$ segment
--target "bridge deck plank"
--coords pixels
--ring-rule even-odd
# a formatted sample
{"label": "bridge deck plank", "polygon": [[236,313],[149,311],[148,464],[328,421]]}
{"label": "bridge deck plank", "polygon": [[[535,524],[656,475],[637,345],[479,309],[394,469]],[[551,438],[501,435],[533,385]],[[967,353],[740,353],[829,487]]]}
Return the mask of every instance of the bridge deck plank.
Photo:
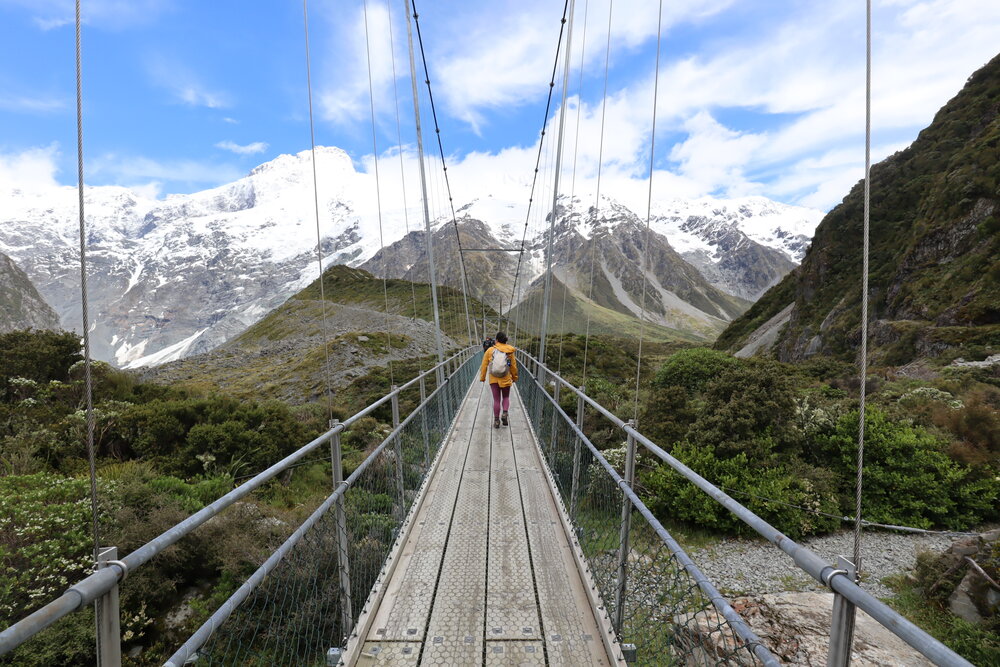
{"label": "bridge deck plank", "polygon": [[448,531],[471,436],[472,427],[482,392],[472,391],[457,416],[456,423],[441,455],[437,473],[429,483],[423,505],[414,520],[415,524],[404,546],[397,572],[387,585],[385,600],[376,612],[371,639],[377,641],[422,641],[425,633],[436,582],[448,537]]}
{"label": "bridge deck plank", "polygon": [[541,639],[533,572],[529,566],[530,562],[521,497],[515,465],[513,441],[509,427],[492,430],[492,441],[490,507],[486,634],[487,640],[520,640]]}
{"label": "bridge deck plank", "polygon": [[418,653],[420,665],[614,665],[607,656],[579,573],[517,391],[512,392],[511,426],[493,430],[490,391],[484,384],[468,393],[409,534],[368,633],[357,664],[414,664],[414,653]]}
{"label": "bridge deck plank", "polygon": [[527,530],[549,665],[610,665],[609,661],[581,579],[577,570],[571,546],[561,525],[558,507],[550,491],[538,449],[533,440],[519,394],[512,391],[511,432],[515,447],[516,466],[527,519]]}

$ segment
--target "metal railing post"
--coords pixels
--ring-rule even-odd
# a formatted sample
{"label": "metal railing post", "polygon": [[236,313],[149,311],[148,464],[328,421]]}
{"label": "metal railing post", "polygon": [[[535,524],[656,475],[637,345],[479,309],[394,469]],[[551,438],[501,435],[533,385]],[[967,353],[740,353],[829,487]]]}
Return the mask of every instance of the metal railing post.
{"label": "metal railing post", "polygon": [[[554,468],[555,466],[556,445],[557,421],[555,411],[553,411],[553,416],[551,422],[549,449],[549,465]],[[557,381],[554,388],[554,396],[555,404],[559,406],[560,385]]]}
{"label": "metal railing post", "polygon": [[[116,583],[109,591],[95,600],[97,636],[98,667],[122,667],[121,646],[119,588]],[[98,553],[97,569],[103,569],[109,567],[113,562],[118,560],[117,547],[103,547]]]}
{"label": "metal railing post", "polygon": [[[620,545],[618,557],[618,570],[614,617],[613,622],[614,627],[620,638],[622,632],[627,581],[627,568],[629,553],[629,543],[632,508],[632,504],[627,494],[623,492],[620,535]],[[625,468],[624,481],[630,489],[634,486],[636,449],[635,440],[630,431],[627,440],[627,450]],[[634,430],[635,424],[634,420],[629,420],[627,424]]]}
{"label": "metal railing post", "polygon": [[[404,488],[401,433],[394,436],[394,453],[396,473],[396,484],[399,503],[398,519],[401,525],[405,517],[406,512],[405,503],[405,493]],[[393,426],[394,431],[400,425],[399,407],[399,394],[397,385],[393,385],[391,403]]]}
{"label": "metal railing post", "polygon": [[[541,436],[541,413],[543,403],[540,396],[534,407],[534,416],[533,420],[535,428],[535,433]],[[536,361],[535,366],[535,376],[539,391],[547,393],[545,385],[545,370]]]}
{"label": "metal railing post", "polygon": [[[338,550],[338,564],[341,601],[341,612],[342,630],[345,637],[349,635],[354,626],[353,617],[347,527],[344,494],[336,499],[334,504]],[[333,485],[335,491],[344,482],[341,441],[340,431],[335,431],[330,439]],[[331,428],[335,428],[339,424],[339,420],[333,419],[330,423]]]}
{"label": "metal railing post", "polygon": [[[581,457],[582,441],[578,434],[575,438],[573,461],[572,476],[570,499],[570,517],[573,522],[576,523]],[[578,430],[582,432],[583,428],[585,404],[582,394],[586,388],[582,386],[578,388],[582,395],[578,395],[576,418],[576,425]]]}
{"label": "metal railing post", "polygon": [[[849,667],[851,660],[856,612],[856,607],[843,596],[835,592],[832,613],[830,636],[830,644],[827,663],[827,667]],[[854,564],[843,556],[837,556],[836,570],[846,574],[854,582],[856,575],[856,570]]]}
{"label": "metal railing post", "polygon": [[422,433],[424,448],[424,464],[425,470],[429,469],[430,461],[429,438],[427,419],[427,396],[425,378],[421,376],[419,381],[420,401],[420,405],[422,425]]}

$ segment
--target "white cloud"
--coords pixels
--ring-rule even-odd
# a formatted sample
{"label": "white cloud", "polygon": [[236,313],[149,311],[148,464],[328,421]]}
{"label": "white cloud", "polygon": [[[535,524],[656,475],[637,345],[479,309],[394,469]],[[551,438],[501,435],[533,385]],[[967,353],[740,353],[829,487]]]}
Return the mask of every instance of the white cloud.
{"label": "white cloud", "polygon": [[59,156],[58,144],[52,144],[46,147],[33,148],[13,153],[0,153],[0,189],[17,189],[36,190],[59,186],[56,177],[59,170],[57,163]]}
{"label": "white cloud", "polygon": [[[394,43],[389,40],[389,14],[385,5],[368,2],[367,11],[363,5],[348,6],[339,4],[330,8],[326,17],[335,34],[332,39],[337,48],[319,61],[317,69],[322,72],[317,90],[320,111],[324,118],[337,124],[354,123],[370,118],[369,75],[374,93],[376,111],[383,114],[393,108],[392,87],[395,83],[392,58],[400,47],[398,34],[393,34]],[[400,76],[403,72],[402,61],[397,54],[396,71]],[[394,26],[400,26],[399,17],[393,16]],[[366,10],[367,14],[367,42],[366,37]]]}
{"label": "white cloud", "polygon": [[50,113],[63,110],[67,107],[66,101],[60,98],[52,97],[24,96],[0,93],[0,110],[5,111],[29,113]]}
{"label": "white cloud", "polygon": [[240,121],[236,119],[229,117],[225,117],[222,119],[224,123],[230,124],[239,124]]}
{"label": "white cloud", "polygon": [[[151,23],[173,5],[172,0],[88,0],[81,5],[82,18],[85,23],[115,30]],[[0,7],[4,5],[23,8],[31,13],[36,24],[43,30],[50,30],[75,23],[75,0],[0,0]]]}
{"label": "white cloud", "polygon": [[[547,94],[562,12],[562,3],[528,3],[515,7],[508,3],[473,3],[448,15],[431,17],[446,24],[436,30],[435,50],[429,56],[437,77],[437,88],[446,105],[455,116],[476,126],[484,122],[488,111],[537,102]],[[620,0],[614,4],[611,26],[613,60],[623,51],[630,52],[656,35],[658,4],[647,0]],[[606,2],[591,2],[587,14],[586,45],[583,39],[583,5],[577,2],[571,48],[571,67],[578,70],[582,49],[586,47],[585,67],[603,63],[604,47],[608,34],[608,11]],[[683,23],[701,21],[731,6],[734,0],[683,0],[666,4],[664,11],[664,30]],[[463,34],[463,39],[441,39],[442,34]]]}
{"label": "white cloud", "polygon": [[213,109],[229,108],[232,104],[231,96],[228,92],[213,89],[204,83],[199,75],[186,66],[174,60],[160,56],[150,60],[147,66],[147,70],[152,80],[156,85],[169,91],[176,101],[192,106],[198,106]]}
{"label": "white cloud", "polygon": [[232,152],[239,155],[251,155],[265,152],[269,146],[266,142],[253,142],[249,144],[243,145],[238,144],[232,141],[227,140],[216,143],[215,147]]}
{"label": "white cloud", "polygon": [[98,180],[131,187],[141,186],[148,187],[155,186],[158,193],[163,182],[181,183],[194,186],[205,186],[209,187],[237,180],[244,175],[243,170],[234,164],[183,159],[159,160],[141,156],[124,156],[108,153],[92,159],[88,167],[88,172]]}

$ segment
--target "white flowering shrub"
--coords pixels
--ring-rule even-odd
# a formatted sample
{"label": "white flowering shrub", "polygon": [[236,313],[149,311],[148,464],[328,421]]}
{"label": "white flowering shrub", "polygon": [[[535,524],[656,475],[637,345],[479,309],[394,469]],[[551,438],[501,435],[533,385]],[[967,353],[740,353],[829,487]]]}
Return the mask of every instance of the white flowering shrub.
{"label": "white flowering shrub", "polygon": [[905,393],[897,401],[906,406],[913,406],[929,402],[937,402],[942,403],[952,409],[960,409],[964,407],[963,402],[950,393],[933,387],[925,386],[916,388]]}
{"label": "white flowering shrub", "polygon": [[88,482],[83,479],[67,478],[47,473],[0,477],[0,618],[19,618],[64,592],[67,587],[86,574],[91,564],[90,513]]}

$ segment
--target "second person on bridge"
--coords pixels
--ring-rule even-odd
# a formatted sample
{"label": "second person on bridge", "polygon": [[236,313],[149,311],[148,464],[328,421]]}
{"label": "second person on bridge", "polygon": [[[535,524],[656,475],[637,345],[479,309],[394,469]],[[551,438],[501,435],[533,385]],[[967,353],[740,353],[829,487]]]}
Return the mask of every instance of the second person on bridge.
{"label": "second person on bridge", "polygon": [[517,381],[518,374],[515,353],[516,348],[507,344],[507,335],[501,331],[496,334],[494,345],[485,351],[480,374],[480,382],[485,381],[488,375],[493,398],[494,428],[499,428],[501,424],[509,425],[508,415],[510,400],[510,389],[513,383]]}

